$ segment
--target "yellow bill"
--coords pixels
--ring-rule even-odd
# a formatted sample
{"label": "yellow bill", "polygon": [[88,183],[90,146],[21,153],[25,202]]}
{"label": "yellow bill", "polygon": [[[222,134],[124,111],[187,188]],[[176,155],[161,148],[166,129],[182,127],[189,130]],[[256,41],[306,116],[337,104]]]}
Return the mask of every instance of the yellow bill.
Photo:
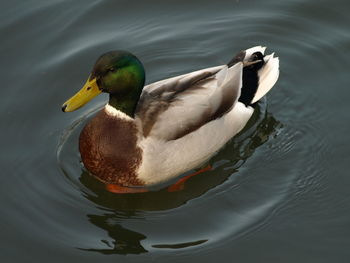
{"label": "yellow bill", "polygon": [[83,88],[72,97],[68,100],[62,105],[62,111],[65,112],[70,112],[78,109],[83,106],[95,97],[101,93],[101,91],[98,86],[96,82],[96,78],[90,80],[90,76],[83,87]]}

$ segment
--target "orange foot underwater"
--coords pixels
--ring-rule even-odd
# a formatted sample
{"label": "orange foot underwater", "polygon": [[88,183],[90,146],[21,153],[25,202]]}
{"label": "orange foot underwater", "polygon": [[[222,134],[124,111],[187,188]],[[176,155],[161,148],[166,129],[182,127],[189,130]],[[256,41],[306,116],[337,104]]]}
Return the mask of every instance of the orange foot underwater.
{"label": "orange foot underwater", "polygon": [[[106,184],[106,190],[113,193],[121,194],[142,193],[148,192],[150,191],[146,188],[138,187],[127,187],[114,184]],[[184,185],[187,180],[196,175],[200,174],[209,170],[212,168],[209,164],[208,166],[194,173],[181,178],[174,184],[168,187],[167,190],[169,192],[174,192],[179,191],[184,189]]]}
{"label": "orange foot underwater", "polygon": [[167,191],[170,192],[174,192],[179,191],[184,189],[184,185],[187,180],[194,176],[210,170],[212,169],[211,165],[208,165],[208,166],[194,173],[181,178],[174,184],[168,187]]}
{"label": "orange foot underwater", "polygon": [[145,188],[127,187],[122,186],[114,184],[106,184],[106,190],[110,192],[119,194],[136,193],[141,193],[148,192],[149,190]]}

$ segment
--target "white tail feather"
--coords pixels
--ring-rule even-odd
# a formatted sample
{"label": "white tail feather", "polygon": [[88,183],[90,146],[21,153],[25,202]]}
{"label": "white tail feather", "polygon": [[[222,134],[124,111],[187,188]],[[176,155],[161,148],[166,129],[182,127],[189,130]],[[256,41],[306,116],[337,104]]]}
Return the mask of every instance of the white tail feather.
{"label": "white tail feather", "polygon": [[256,93],[251,103],[254,103],[261,99],[274,85],[276,82],[279,76],[279,59],[278,57],[274,57],[274,53],[271,54],[264,57],[265,63],[265,65],[260,69],[258,73],[259,77],[259,85]]}

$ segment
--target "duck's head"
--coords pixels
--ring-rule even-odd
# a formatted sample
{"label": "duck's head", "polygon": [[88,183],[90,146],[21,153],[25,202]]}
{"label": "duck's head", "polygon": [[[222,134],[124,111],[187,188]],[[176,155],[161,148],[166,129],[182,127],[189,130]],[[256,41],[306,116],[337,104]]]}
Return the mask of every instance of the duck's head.
{"label": "duck's head", "polygon": [[142,64],[137,57],[126,51],[112,51],[104,54],[98,58],[88,79],[82,89],[62,105],[62,112],[70,112],[80,108],[95,97],[103,92],[110,93],[109,104],[117,109],[122,111],[132,117],[133,115],[145,81],[145,72]]}

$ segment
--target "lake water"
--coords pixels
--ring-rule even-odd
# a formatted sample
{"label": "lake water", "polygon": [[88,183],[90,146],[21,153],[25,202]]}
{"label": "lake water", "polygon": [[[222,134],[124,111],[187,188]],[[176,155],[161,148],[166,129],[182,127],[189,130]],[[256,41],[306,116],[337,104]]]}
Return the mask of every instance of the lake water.
{"label": "lake water", "polygon": [[[0,30],[1,130],[0,239],[0,262],[272,262],[349,262],[350,228],[350,154],[349,129],[350,3],[344,0],[234,1],[121,1],[16,0],[1,2]],[[119,195],[106,192],[101,184],[84,172],[80,163],[77,140],[81,128],[94,113],[105,104],[107,97],[102,95],[80,110],[69,114],[62,114],[60,105],[83,85],[97,57],[107,51],[117,49],[130,50],[144,62],[147,75],[147,83],[199,69],[226,63],[239,50],[262,44],[268,46],[268,52],[275,51],[280,58],[280,78],[275,87],[261,103],[247,128],[209,161],[214,169],[188,180],[183,191],[170,193],[164,190],[141,194]]]}

